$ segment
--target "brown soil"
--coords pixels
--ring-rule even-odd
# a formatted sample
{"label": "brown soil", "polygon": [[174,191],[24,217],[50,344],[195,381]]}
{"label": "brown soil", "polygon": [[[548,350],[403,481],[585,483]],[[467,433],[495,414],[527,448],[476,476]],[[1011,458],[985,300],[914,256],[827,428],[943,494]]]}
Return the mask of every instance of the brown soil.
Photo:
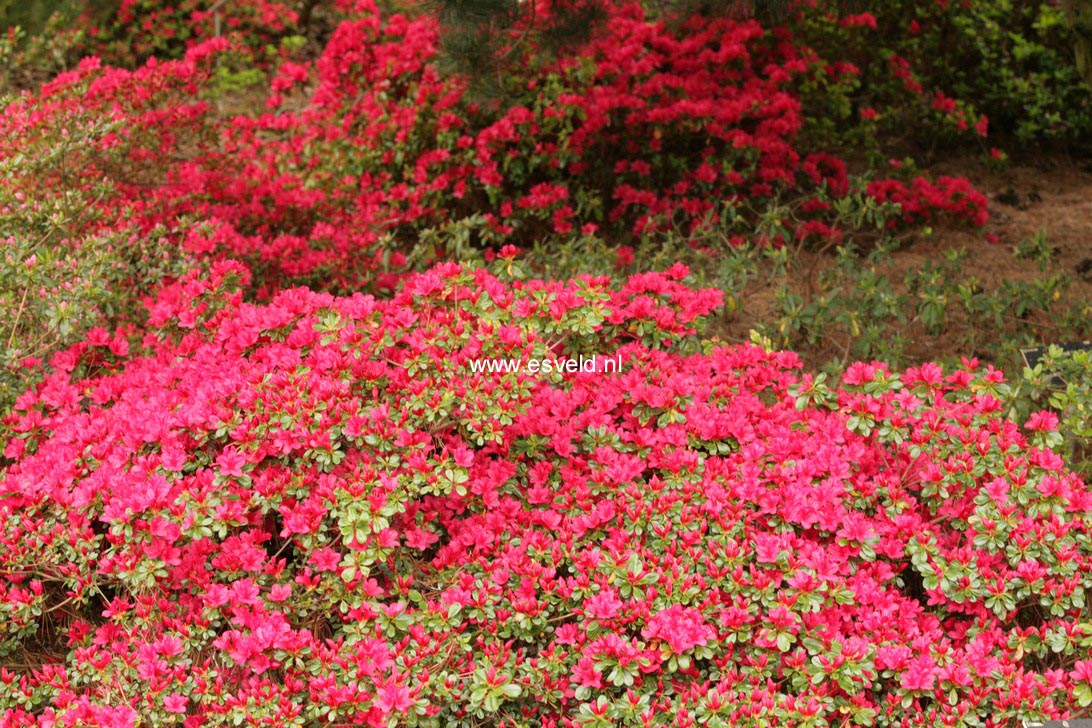
{"label": "brown soil", "polygon": [[[948,174],[968,177],[989,199],[991,219],[983,232],[942,226],[929,235],[915,234],[893,255],[892,264],[882,269],[892,282],[901,281],[907,272],[920,268],[928,261],[940,262],[946,250],[964,248],[969,252],[965,265],[966,277],[975,279],[987,290],[998,289],[1004,281],[1030,281],[1061,273],[1071,281],[1062,304],[1079,304],[1086,312],[1083,326],[1062,328],[1047,316],[1036,316],[1014,323],[1034,333],[1035,344],[1063,343],[1092,337],[1092,172],[1067,161],[1048,161],[1033,166],[1014,166],[1002,172],[992,172],[975,160],[956,159],[937,165],[928,171],[933,175]],[[721,321],[716,333],[724,340],[743,341],[759,322],[771,323],[779,318],[773,285],[759,283],[746,293],[741,310]],[[950,331],[931,337],[917,327],[903,332],[913,339],[906,353],[907,361],[924,361],[982,354],[976,351],[967,351],[964,337],[952,335]],[[1014,247],[1043,230],[1054,253],[1045,273],[1036,261],[1015,257]],[[832,263],[830,254],[800,252],[799,269],[806,279]],[[809,366],[818,366],[840,354],[837,346],[800,351]],[[989,235],[997,237],[994,243],[986,242]],[[990,353],[982,357],[989,362]]]}
{"label": "brown soil", "polygon": [[[986,172],[981,165],[955,164],[941,165],[934,172],[966,176],[989,197],[991,218],[985,232],[998,236],[998,244],[981,248],[981,255],[976,254],[981,271],[993,270],[1006,275],[1019,276],[1036,267],[1014,258],[1011,253],[1013,247],[1040,231],[1045,231],[1049,242],[1056,250],[1055,262],[1075,279],[1074,293],[1092,294],[1092,271],[1087,266],[1092,265],[1092,172],[1071,162],[1045,162],[1037,167],[1018,166],[999,173]],[[976,245],[975,235],[950,233],[937,242],[942,245]]]}

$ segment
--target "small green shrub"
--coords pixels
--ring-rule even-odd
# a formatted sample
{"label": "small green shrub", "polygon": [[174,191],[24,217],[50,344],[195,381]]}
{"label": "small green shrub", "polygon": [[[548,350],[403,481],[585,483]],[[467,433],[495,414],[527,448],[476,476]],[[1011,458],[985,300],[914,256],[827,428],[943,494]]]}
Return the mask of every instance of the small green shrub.
{"label": "small green shrub", "polygon": [[[795,30],[824,58],[829,72],[803,90],[812,137],[818,140],[842,139],[844,143],[875,151],[877,130],[901,139],[909,135],[930,146],[942,141],[966,140],[967,132],[998,132],[1018,142],[1086,147],[1092,135],[1092,94],[1078,73],[1073,58],[1075,36],[1058,4],[1036,0],[889,0],[867,4],[872,13],[852,19],[834,12],[836,3],[826,2],[800,14]],[[844,63],[851,63],[857,72],[846,73]]]}
{"label": "small green shrub", "polygon": [[0,91],[7,92],[36,87],[58,73],[68,70],[79,54],[77,50],[85,36],[83,30],[73,25],[74,7],[66,6],[47,16],[23,18],[25,14],[0,11],[0,26],[5,32],[0,37]]}
{"label": "small green shrub", "polygon": [[938,87],[972,103],[989,118],[995,128],[1011,133],[1021,142],[1079,141],[1092,133],[1092,96],[1088,87],[1080,80],[1072,58],[1072,38],[1061,9],[1055,3],[1024,0],[980,0],[969,3],[953,3],[929,16],[932,23],[922,22],[921,59],[927,62],[925,73]]}
{"label": "small green shrub", "polygon": [[[91,328],[135,321],[141,309],[140,298],[164,280],[180,274],[184,267],[178,246],[169,244],[160,231],[141,232],[133,228],[96,226],[102,213],[97,204],[113,187],[107,178],[88,180],[82,162],[115,128],[110,122],[69,117],[66,124],[41,129],[32,142],[22,146],[22,153],[0,158],[0,414],[5,413],[18,394],[39,374],[37,365],[62,348],[84,337]],[[124,160],[123,147],[105,156]],[[122,350],[125,345],[120,338],[114,346]]]}
{"label": "small green shrub", "polygon": [[1073,469],[1087,476],[1092,476],[1092,352],[1086,351],[1067,352],[1052,344],[1034,367],[1025,367],[1021,378],[1014,382],[1010,402],[1014,415],[1020,422],[1034,411],[1045,409],[1053,412],[1059,419],[1057,438],[1049,445],[1062,454]]}

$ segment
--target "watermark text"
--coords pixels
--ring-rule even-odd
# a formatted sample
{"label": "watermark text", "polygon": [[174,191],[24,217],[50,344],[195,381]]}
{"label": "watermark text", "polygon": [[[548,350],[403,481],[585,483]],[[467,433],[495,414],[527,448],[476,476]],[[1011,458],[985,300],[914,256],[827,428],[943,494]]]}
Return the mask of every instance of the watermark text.
{"label": "watermark text", "polygon": [[556,358],[530,359],[525,362],[519,359],[497,359],[493,358],[475,359],[468,362],[473,373],[494,373],[499,374],[525,372],[533,374],[547,374],[555,372],[564,373],[620,373],[622,366],[621,354],[610,357],[601,357],[597,356],[572,358]]}

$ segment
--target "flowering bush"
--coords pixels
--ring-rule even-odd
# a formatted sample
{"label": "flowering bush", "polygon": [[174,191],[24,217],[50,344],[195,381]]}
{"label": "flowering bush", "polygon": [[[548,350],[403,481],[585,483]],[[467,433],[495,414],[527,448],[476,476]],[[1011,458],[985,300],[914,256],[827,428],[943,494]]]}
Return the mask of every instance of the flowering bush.
{"label": "flowering bush", "polygon": [[[887,132],[913,135],[930,145],[972,135],[985,136],[988,127],[1021,144],[1063,144],[1087,150],[1087,140],[1092,128],[1092,103],[1087,84],[1081,81],[1073,61],[1074,39],[1079,33],[1065,19],[1062,3],[1039,0],[897,0],[866,5],[871,12],[846,16],[835,3],[823,1],[803,12],[793,29],[824,58],[839,59],[854,65],[856,83],[841,89],[823,87],[844,101],[837,118],[843,128],[833,129],[829,121],[821,128],[838,133],[854,128],[852,114],[859,114]],[[906,92],[916,101],[908,104]]]}
{"label": "flowering bush", "polygon": [[[192,254],[245,260],[254,270],[256,287],[268,294],[285,285],[304,284],[333,290],[390,289],[405,270],[425,267],[439,259],[480,258],[482,249],[563,240],[577,234],[600,236],[617,246],[672,227],[693,232],[725,203],[733,203],[760,221],[780,199],[800,202],[772,242],[799,239],[820,245],[853,232],[839,229],[830,202],[873,193],[904,205],[903,225],[944,214],[979,226],[986,219],[985,200],[963,180],[877,180],[871,185],[849,178],[841,158],[808,146],[799,136],[810,101],[801,88],[822,79],[853,78],[853,66],[823,60],[783,28],[767,30],[754,21],[721,18],[677,23],[650,20],[636,4],[615,8],[601,36],[570,58],[557,60],[525,48],[520,67],[501,79],[506,103],[475,98],[460,79],[442,76],[437,69],[438,28],[430,17],[384,16],[370,0],[339,4],[341,20],[316,61],[283,60],[272,75],[263,113],[233,113],[214,102],[220,92],[215,60],[232,51],[227,37],[194,42],[178,61],[154,61],[132,72],[86,61],[17,107],[40,123],[73,106],[107,117],[119,126],[111,141],[130,145],[128,157],[138,175],[122,180],[100,206],[114,224],[166,230]],[[37,132],[37,126],[3,124],[14,146]]]}
{"label": "flowering bush", "polygon": [[163,229],[137,232],[113,211],[107,214],[98,203],[116,196],[116,178],[130,173],[137,140],[132,135],[127,142],[118,137],[118,123],[94,110],[84,109],[70,102],[31,109],[12,104],[6,108],[5,126],[14,135],[0,140],[0,385],[0,412],[6,412],[39,363],[59,348],[78,341],[94,326],[136,322],[141,309],[138,298],[161,284],[162,280],[194,266],[179,255],[179,247],[163,238]]}
{"label": "flowering bush", "polygon": [[897,180],[880,180],[872,182],[868,188],[868,193],[880,202],[894,202],[899,205],[903,221],[928,221],[935,218],[939,211],[945,211],[958,217],[963,217],[981,226],[988,222],[987,202],[986,197],[975,189],[966,179],[943,176],[934,183],[922,177],[916,177],[909,186]]}
{"label": "flowering bush", "polygon": [[266,48],[276,48],[282,39],[298,31],[301,19],[295,3],[276,0],[238,0],[222,3],[199,0],[165,3],[158,0],[122,0],[85,13],[80,24],[82,33],[80,48],[86,55],[95,55],[112,64],[131,67],[141,64],[153,57],[162,60],[179,59],[191,48],[215,37],[227,38],[252,51],[255,60],[264,60],[268,55]]}
{"label": "flowering bush", "polygon": [[[749,347],[695,349],[691,333],[720,295],[686,288],[684,268],[633,277],[615,289],[604,278],[506,283],[484,271],[446,264],[412,278],[388,301],[287,289],[262,306],[241,302],[248,271],[230,262],[170,285],[150,306],[148,333],[125,355],[110,351],[114,337],[102,330],[53,359],[54,374],[18,400],[0,486],[2,652],[45,652],[36,670],[0,669],[0,705],[7,725],[263,724],[460,725],[822,725],[1006,725],[1017,717],[1062,716],[1092,701],[1092,619],[1084,596],[1092,580],[1092,492],[1050,452],[1053,419],[1033,416],[1024,431],[1000,415],[1000,374],[972,363],[950,374],[928,365],[897,375],[876,364],[851,366],[840,392],[797,372],[797,356]],[[620,354],[626,364],[619,374],[473,374],[470,360]]]}
{"label": "flowering bush", "polygon": [[[292,4],[273,0],[248,0],[223,4],[201,2],[197,0],[167,5],[151,0],[123,0],[114,19],[114,25],[109,29],[112,35],[123,40],[122,47],[139,58],[170,56],[163,53],[172,43],[185,49],[196,43],[222,33],[238,37],[249,45],[259,48],[266,44],[275,44],[279,37],[296,27],[299,16]],[[133,42],[133,38],[144,39],[145,43]]]}
{"label": "flowering bush", "polygon": [[[961,178],[851,178],[841,157],[810,145],[803,128],[815,101],[850,107],[863,70],[780,29],[737,18],[660,22],[631,2],[612,9],[602,35],[565,60],[520,45],[519,66],[499,80],[505,99],[483,99],[438,70],[439,29],[430,17],[383,12],[370,0],[333,3],[336,25],[316,59],[247,47],[274,46],[306,24],[286,3],[250,1],[221,6],[227,33],[210,33],[207,3],[123,2],[117,28],[94,41],[115,68],[94,57],[7,105],[0,121],[0,157],[16,160],[0,179],[0,224],[7,239],[0,300],[10,361],[36,367],[0,428],[0,723],[13,726],[248,725],[590,726],[627,725],[1002,725],[1019,718],[1064,716],[1091,704],[1092,494],[1051,449],[1061,443],[1054,414],[1030,412],[1023,427],[1003,418],[1007,391],[998,372],[971,361],[951,373],[929,364],[897,375],[878,363],[852,365],[838,390],[801,371],[797,355],[699,342],[694,336],[722,294],[691,288],[683,265],[613,283],[606,276],[527,281],[513,248],[577,238],[616,246],[618,262],[665,229],[696,237],[724,213],[731,234],[754,229],[766,249],[795,241],[824,247],[868,225],[882,231],[947,216],[983,225],[986,200]],[[475,373],[473,361],[620,356],[620,373]],[[255,111],[236,111],[222,70],[242,57],[269,74]],[[932,109],[953,123],[985,130],[963,102],[932,94]],[[905,91],[926,96],[909,61],[884,58]],[[862,36],[878,24],[868,14],[823,19]],[[449,261],[444,258],[493,258],[497,272]]]}
{"label": "flowering bush", "polygon": [[1020,417],[1032,411],[1045,408],[1055,413],[1059,420],[1058,435],[1052,445],[1053,449],[1064,454],[1067,463],[1087,480],[1092,474],[1092,356],[1086,351],[1067,352],[1052,346],[1048,348],[1042,360],[1030,368],[1025,368],[1023,375],[1013,388],[1012,404]]}

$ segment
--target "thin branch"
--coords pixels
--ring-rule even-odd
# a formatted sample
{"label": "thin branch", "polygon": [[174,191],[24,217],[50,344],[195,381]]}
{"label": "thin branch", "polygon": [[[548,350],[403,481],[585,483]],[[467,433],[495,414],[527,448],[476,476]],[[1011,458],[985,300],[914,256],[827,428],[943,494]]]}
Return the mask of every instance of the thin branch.
{"label": "thin branch", "polygon": [[13,347],[16,334],[24,308],[27,296],[29,292],[29,285],[24,287],[22,298],[14,320],[11,326],[10,334],[7,346],[9,350]]}

